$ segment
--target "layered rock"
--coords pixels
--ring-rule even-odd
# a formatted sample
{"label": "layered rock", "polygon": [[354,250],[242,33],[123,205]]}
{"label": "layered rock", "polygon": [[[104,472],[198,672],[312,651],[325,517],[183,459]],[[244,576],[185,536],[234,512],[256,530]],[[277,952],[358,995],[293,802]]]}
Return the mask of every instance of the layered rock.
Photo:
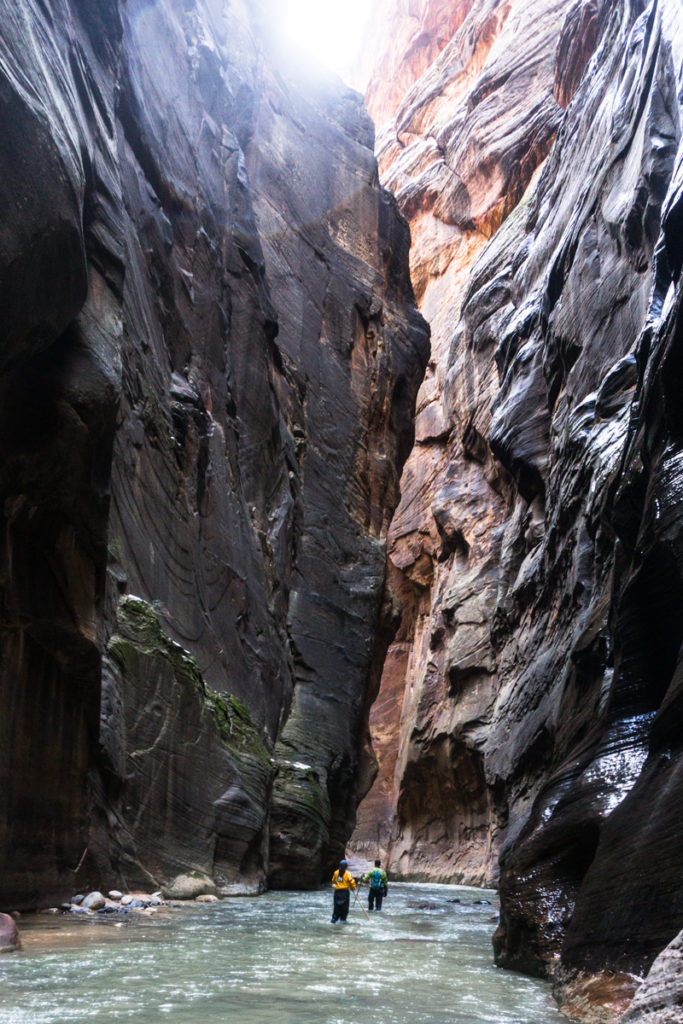
{"label": "layered rock", "polygon": [[[410,220],[416,246],[410,258],[422,310],[432,322],[434,354],[418,402],[416,445],[403,474],[402,497],[388,540],[404,617],[380,690],[381,737],[396,729],[399,757],[380,763],[390,868],[402,876],[494,881],[500,850],[501,924],[495,943],[499,964],[569,980],[606,971],[622,985],[620,1001],[683,922],[679,864],[681,787],[677,725],[680,631],[678,423],[674,397],[679,377],[681,238],[681,58],[677,3],[487,3],[482,0],[405,97],[378,137],[380,167]],[[361,806],[355,843],[373,845],[377,825],[370,802]],[[402,702],[381,699],[401,691]]]}
{"label": "layered rock", "polygon": [[207,872],[226,888],[235,881],[314,884],[343,846],[355,808],[355,779],[376,663],[375,626],[383,594],[386,528],[398,495],[398,470],[412,443],[411,412],[428,351],[427,330],[414,309],[407,264],[408,232],[391,198],[378,187],[371,125],[357,95],[333,81],[306,82],[272,56],[267,37],[268,5],[212,0],[92,4],[83,0],[30,1],[6,13],[0,50],[3,116],[0,282],[5,339],[2,351],[2,682],[0,822],[3,902],[19,907],[95,884],[149,885],[190,869]]}
{"label": "layered rock", "polygon": [[679,934],[657,958],[629,1008],[621,1019],[621,1024],[676,1024],[680,1018],[683,1001],[683,934]]}

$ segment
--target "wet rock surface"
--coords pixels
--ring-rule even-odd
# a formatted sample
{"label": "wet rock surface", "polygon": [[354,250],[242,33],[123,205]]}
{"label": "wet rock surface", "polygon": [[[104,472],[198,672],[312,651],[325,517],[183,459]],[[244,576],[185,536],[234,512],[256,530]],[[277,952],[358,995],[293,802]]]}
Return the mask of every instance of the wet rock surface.
{"label": "wet rock surface", "polygon": [[0,55],[2,105],[0,275],[3,326],[0,447],[2,638],[0,745],[0,893],[10,906],[39,906],[101,883],[154,887],[188,869],[207,872],[220,886],[286,884],[292,877],[313,885],[343,847],[354,813],[358,750],[367,715],[366,692],[382,650],[375,647],[374,627],[383,593],[386,527],[398,497],[398,472],[412,442],[411,411],[428,352],[427,329],[415,311],[407,264],[408,233],[392,199],[379,189],[370,123],[358,97],[335,81],[304,82],[269,56],[267,5],[203,0],[93,4],[75,0],[30,0],[5,12]]}
{"label": "wet rock surface", "polygon": [[621,1019],[621,1024],[676,1024],[681,1018],[681,1008],[683,1004],[683,932],[679,934],[656,959],[628,1010]]}
{"label": "wet rock surface", "polygon": [[0,913],[0,953],[9,953],[21,948],[21,943],[17,926],[13,918],[9,914]]}
{"label": "wet rock surface", "polygon": [[[494,943],[499,964],[555,977],[563,984],[606,971],[625,980],[614,1008],[681,927],[679,663],[681,605],[679,427],[674,398],[680,379],[682,226],[680,5],[673,3],[473,4],[462,27],[415,83],[378,134],[379,166],[410,220],[415,247],[410,257],[420,306],[432,323],[433,357],[417,403],[416,444],[404,471],[401,503],[390,529],[389,548],[403,618],[384,673],[377,709],[380,802],[374,790],[361,809],[354,844],[374,845],[378,820],[391,871],[410,877],[493,879],[500,869],[501,921]],[[391,730],[400,735],[399,755],[384,753]]]}

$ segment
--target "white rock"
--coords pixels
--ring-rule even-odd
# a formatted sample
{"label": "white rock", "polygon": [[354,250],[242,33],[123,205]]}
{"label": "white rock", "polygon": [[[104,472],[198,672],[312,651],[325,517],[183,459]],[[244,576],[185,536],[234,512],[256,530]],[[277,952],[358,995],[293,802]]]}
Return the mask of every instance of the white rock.
{"label": "white rock", "polygon": [[93,891],[86,896],[82,902],[81,906],[86,909],[91,910],[98,910],[102,908],[106,905],[106,900],[102,893],[97,891]]}
{"label": "white rock", "polygon": [[124,894],[117,890],[111,890],[108,894],[109,899],[113,901],[120,901]]}
{"label": "white rock", "polygon": [[207,876],[199,872],[193,872],[192,874],[182,875],[176,877],[171,884],[162,890],[165,899],[176,900],[192,900],[201,895],[209,893],[216,895],[218,890],[214,881]]}

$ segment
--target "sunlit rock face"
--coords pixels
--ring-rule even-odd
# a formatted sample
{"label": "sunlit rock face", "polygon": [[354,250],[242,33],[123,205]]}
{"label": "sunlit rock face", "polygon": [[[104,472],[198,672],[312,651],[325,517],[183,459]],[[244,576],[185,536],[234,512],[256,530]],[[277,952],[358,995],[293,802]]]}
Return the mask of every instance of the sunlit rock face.
{"label": "sunlit rock face", "polygon": [[363,748],[368,690],[384,653],[374,631],[384,589],[386,530],[398,497],[398,473],[412,443],[412,408],[429,349],[427,329],[415,310],[407,263],[408,233],[392,199],[378,187],[372,127],[359,97],[336,81],[304,82],[270,56],[266,3],[31,0],[4,11],[0,59],[2,103],[0,281],[4,333],[2,351],[2,676],[0,831],[2,902],[17,906],[46,900],[85,885],[156,883],[186,869],[206,870],[227,890],[233,883],[314,884],[343,847],[355,809],[358,751]]}
{"label": "sunlit rock face", "polygon": [[[411,223],[413,275],[422,310],[432,323],[432,357],[418,401],[416,444],[402,477],[402,501],[390,529],[389,544],[403,615],[395,647],[390,651],[377,705],[379,787],[361,807],[355,842],[362,849],[376,841],[379,814],[393,872],[412,877],[495,879],[500,864],[502,916],[495,943],[499,964],[567,979],[607,968],[623,978],[640,972],[683,925],[681,876],[680,687],[681,602],[679,441],[680,277],[683,255],[681,163],[681,43],[679,3],[539,3],[478,3],[378,133],[379,166]],[[399,752],[385,757],[392,728]]]}

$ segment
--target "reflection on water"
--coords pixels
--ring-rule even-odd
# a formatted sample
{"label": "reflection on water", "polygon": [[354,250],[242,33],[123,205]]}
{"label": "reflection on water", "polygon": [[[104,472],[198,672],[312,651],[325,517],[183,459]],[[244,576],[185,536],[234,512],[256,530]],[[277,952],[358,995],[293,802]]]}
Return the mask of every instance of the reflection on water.
{"label": "reflection on water", "polygon": [[[106,916],[92,921],[41,919],[40,932],[27,933],[27,949],[0,959],[1,1024],[109,1024],[128,1021],[143,1024],[449,1024],[566,1024],[566,1019],[555,1010],[548,987],[540,982],[493,968],[491,947],[496,894],[462,887],[392,884],[382,912],[365,917],[354,900],[347,924],[330,925],[331,893],[272,893],[257,899],[232,899],[215,906],[183,908],[165,920],[127,918],[123,928]],[[58,926],[62,937],[46,946],[45,933]],[[487,897],[492,905],[473,902]]]}

